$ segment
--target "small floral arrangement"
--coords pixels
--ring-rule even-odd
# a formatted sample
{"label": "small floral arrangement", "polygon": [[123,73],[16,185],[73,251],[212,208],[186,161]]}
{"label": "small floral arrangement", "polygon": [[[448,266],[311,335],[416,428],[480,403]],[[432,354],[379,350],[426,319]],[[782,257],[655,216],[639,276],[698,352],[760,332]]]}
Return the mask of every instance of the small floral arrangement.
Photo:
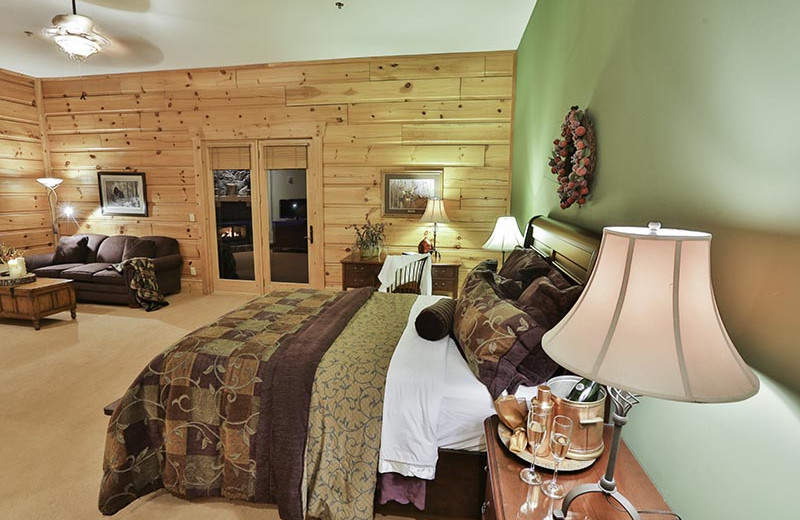
{"label": "small floral arrangement", "polygon": [[559,185],[557,190],[560,200],[560,208],[565,209],[577,202],[579,206],[585,204],[590,191],[590,185],[596,161],[596,145],[594,128],[587,114],[577,106],[573,106],[565,118],[561,130],[561,138],[553,141],[554,147],[549,163],[551,173],[556,174]]}
{"label": "small floral arrangement", "polygon": [[361,225],[355,224],[348,225],[345,229],[354,229],[356,234],[356,245],[359,249],[364,250],[380,249],[383,245],[385,240],[385,223],[381,222],[373,224],[370,220],[368,214],[365,217],[366,223]]}
{"label": "small floral arrangement", "polygon": [[22,256],[14,247],[6,245],[7,244],[0,243],[0,264],[6,264],[10,260]]}

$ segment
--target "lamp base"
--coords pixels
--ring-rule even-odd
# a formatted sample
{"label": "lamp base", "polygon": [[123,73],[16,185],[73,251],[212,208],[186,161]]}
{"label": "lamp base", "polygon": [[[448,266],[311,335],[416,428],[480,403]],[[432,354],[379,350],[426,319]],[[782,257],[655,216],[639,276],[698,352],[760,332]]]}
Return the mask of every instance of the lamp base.
{"label": "lamp base", "polygon": [[556,510],[552,513],[554,519],[562,520],[566,518],[566,515],[572,501],[583,495],[591,493],[603,493],[612,498],[628,513],[632,520],[641,520],[638,510],[633,505],[630,501],[615,488],[611,491],[604,489],[600,483],[594,483],[592,484],[584,484],[576,487],[569,491],[565,497],[560,510]]}
{"label": "lamp base", "polygon": [[627,422],[627,414],[631,407],[639,402],[636,396],[625,390],[609,387],[608,392],[615,406],[615,411],[612,415],[614,428],[606,471],[598,483],[581,485],[574,488],[565,496],[561,509],[553,512],[553,519],[564,520],[573,500],[583,495],[591,493],[602,493],[612,498],[621,505],[633,520],[641,520],[639,512],[628,499],[617,490],[614,474],[622,428]]}

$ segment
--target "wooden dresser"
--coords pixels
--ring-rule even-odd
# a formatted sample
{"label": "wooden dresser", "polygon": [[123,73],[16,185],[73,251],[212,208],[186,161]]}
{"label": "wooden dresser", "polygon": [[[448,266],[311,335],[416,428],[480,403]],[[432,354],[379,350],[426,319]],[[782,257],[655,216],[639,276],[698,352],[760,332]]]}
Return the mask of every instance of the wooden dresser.
{"label": "wooden dresser", "polygon": [[[520,507],[525,501],[530,491],[538,507],[532,518],[545,518],[549,507],[549,499],[542,494],[538,486],[529,486],[521,481],[519,473],[526,463],[511,453],[499,440],[497,432],[498,416],[487,418],[484,425],[487,442],[488,475],[485,501],[482,508],[482,519],[487,520],[515,520]],[[640,510],[655,510],[670,511],[668,506],[625,444],[621,442],[616,466],[615,477],[619,491],[624,495]],[[588,518],[595,520],[630,519],[626,513],[617,510],[599,492],[577,498],[572,504],[567,519],[574,520]],[[580,484],[597,482],[605,471],[612,431],[612,427],[606,426],[604,433],[605,451],[593,465],[584,470],[570,473],[560,471],[558,479],[568,490]],[[547,480],[551,477],[552,471],[538,469]],[[557,500],[555,507],[560,508],[562,500]]]}
{"label": "wooden dresser", "polygon": [[[342,289],[355,288],[368,286],[379,287],[379,283],[377,277],[383,265],[383,257],[377,258],[362,259],[355,255],[344,257],[341,261],[342,267]],[[457,259],[446,259],[437,261],[432,264],[432,277],[433,293],[447,295],[457,299],[459,284],[458,275],[461,261]]]}

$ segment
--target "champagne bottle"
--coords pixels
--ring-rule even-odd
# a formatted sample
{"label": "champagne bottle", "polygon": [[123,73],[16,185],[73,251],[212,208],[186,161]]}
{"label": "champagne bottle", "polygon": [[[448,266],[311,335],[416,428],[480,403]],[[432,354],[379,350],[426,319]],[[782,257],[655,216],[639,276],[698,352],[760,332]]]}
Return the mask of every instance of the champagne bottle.
{"label": "champagne bottle", "polygon": [[[554,401],[551,392],[550,387],[546,385],[540,385],[537,390],[537,403],[540,410],[547,415],[546,423],[547,423],[543,437],[545,439],[549,439],[554,413]],[[540,444],[538,449],[536,452],[536,457],[547,457],[550,453],[550,443],[545,440],[545,441]]]}
{"label": "champagne bottle", "polygon": [[598,400],[600,386],[598,383],[587,378],[582,378],[572,389],[567,398],[569,401],[578,402],[592,402]]}

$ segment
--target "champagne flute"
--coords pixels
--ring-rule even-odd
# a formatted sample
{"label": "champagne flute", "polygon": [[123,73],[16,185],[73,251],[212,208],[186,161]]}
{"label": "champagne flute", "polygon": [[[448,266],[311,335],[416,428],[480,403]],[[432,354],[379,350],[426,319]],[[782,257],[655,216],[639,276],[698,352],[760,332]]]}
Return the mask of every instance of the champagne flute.
{"label": "champagne flute", "polygon": [[564,486],[557,482],[557,478],[559,466],[566,456],[570,447],[573,428],[573,422],[570,418],[560,415],[556,415],[553,420],[550,436],[550,445],[552,456],[554,460],[554,471],[552,480],[542,486],[543,493],[550,498],[550,502],[548,515],[544,520],[552,520],[553,509],[555,501],[564,497],[565,493]]}
{"label": "champagne flute", "polygon": [[547,418],[549,414],[542,409],[537,402],[532,400],[527,419],[527,435],[528,443],[532,450],[532,459],[530,467],[522,469],[520,473],[520,478],[529,485],[540,485],[542,481],[541,477],[535,472],[535,464],[536,452],[545,436],[547,424]]}

